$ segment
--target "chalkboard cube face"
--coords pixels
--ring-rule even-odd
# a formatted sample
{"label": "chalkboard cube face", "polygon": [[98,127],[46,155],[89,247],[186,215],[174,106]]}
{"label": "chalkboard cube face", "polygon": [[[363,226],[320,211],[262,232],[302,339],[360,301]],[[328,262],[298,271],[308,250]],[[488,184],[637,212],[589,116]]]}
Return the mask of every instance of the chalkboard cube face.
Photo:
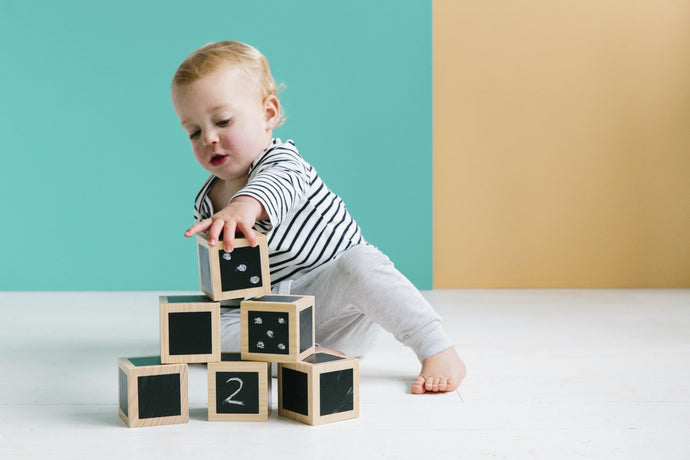
{"label": "chalkboard cube face", "polygon": [[318,425],[359,417],[359,368],[357,359],[324,353],[315,353],[299,363],[280,363],[278,369],[279,415],[311,425]]}
{"label": "chalkboard cube face", "polygon": [[118,358],[119,415],[129,427],[136,427],[187,423],[189,418],[188,407],[188,369],[186,364],[163,364],[159,356],[153,357],[127,358]]}
{"label": "chalkboard cube face", "polygon": [[289,312],[248,311],[248,350],[253,353],[289,354]]}
{"label": "chalkboard cube face", "polygon": [[303,372],[283,366],[281,369],[279,388],[282,395],[280,406],[284,411],[288,411],[308,417],[310,413],[309,394],[309,373]]}
{"label": "chalkboard cube face", "polygon": [[203,233],[197,235],[197,248],[199,265],[200,287],[203,292],[215,301],[246,298],[270,293],[270,275],[267,238],[262,233],[257,233],[258,245],[254,247],[250,246],[247,238],[237,237],[234,241],[234,250],[228,254],[223,250],[222,241],[213,247],[208,244],[208,235]]}
{"label": "chalkboard cube face", "polygon": [[242,361],[239,353],[222,353],[221,362],[208,364],[208,399],[209,403],[208,416],[209,421],[267,421],[270,414],[271,404],[271,363],[265,362]]}
{"label": "chalkboard cube face", "polygon": [[190,296],[160,296],[159,301],[160,305],[161,359],[163,363],[203,363],[220,361],[220,304],[203,295],[194,295]]}
{"label": "chalkboard cube face", "polygon": [[278,362],[298,362],[314,352],[314,296],[305,296],[266,295],[250,300],[243,301],[240,308],[241,328],[241,347],[242,359],[248,360]]}

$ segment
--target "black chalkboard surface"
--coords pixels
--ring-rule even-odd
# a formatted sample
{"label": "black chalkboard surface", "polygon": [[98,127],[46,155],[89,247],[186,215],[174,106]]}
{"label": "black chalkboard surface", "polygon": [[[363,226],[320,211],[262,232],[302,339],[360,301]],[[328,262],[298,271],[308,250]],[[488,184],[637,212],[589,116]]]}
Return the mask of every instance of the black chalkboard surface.
{"label": "black chalkboard surface", "polygon": [[320,376],[320,414],[321,416],[353,410],[354,404],[354,381],[352,368],[342,370],[323,373]]}
{"label": "black chalkboard surface", "polygon": [[226,353],[221,353],[221,362],[232,361],[242,361],[241,357],[241,353],[237,352],[224,352]]}
{"label": "black chalkboard surface", "polygon": [[307,416],[309,415],[308,386],[308,374],[284,367],[282,369],[282,405],[284,409]]}
{"label": "black chalkboard surface", "polygon": [[139,418],[141,419],[181,415],[180,373],[143,376],[138,376],[138,404]]}
{"label": "black chalkboard surface", "polygon": [[224,292],[250,288],[260,287],[262,284],[262,279],[260,249],[259,245],[254,248],[249,246],[245,247],[235,248],[232,252],[228,253],[221,249],[218,254],[220,267],[222,291]]}
{"label": "black chalkboard surface", "polygon": [[299,300],[303,297],[301,296],[274,295],[264,295],[257,298],[252,299],[252,301],[263,302],[289,303],[293,303]]}
{"label": "black chalkboard surface", "polygon": [[217,414],[258,414],[260,409],[259,386],[259,374],[255,372],[216,371],[216,410]]}
{"label": "black chalkboard surface", "polygon": [[202,290],[212,291],[212,287],[210,265],[210,257],[208,249],[202,245],[198,245],[198,253],[200,272],[200,282],[203,288]]}
{"label": "black chalkboard surface", "polygon": [[168,304],[175,304],[192,303],[196,304],[201,303],[218,303],[207,296],[203,295],[180,295],[178,296],[166,296],[166,300]]}
{"label": "black chalkboard surface", "polygon": [[170,355],[212,354],[212,314],[209,310],[200,312],[174,312],[168,313],[169,337],[169,351]]}
{"label": "black chalkboard surface", "polygon": [[127,358],[135,367],[157,366],[162,364],[160,356],[151,356],[147,357]]}
{"label": "black chalkboard surface", "polygon": [[120,409],[124,412],[125,416],[129,417],[128,410],[128,379],[126,373],[119,367],[119,405]]}
{"label": "black chalkboard surface", "polygon": [[312,306],[300,311],[299,319],[300,325],[300,353],[302,353],[313,345],[314,345],[313,336],[313,310]]}
{"label": "black chalkboard surface", "polygon": [[259,353],[282,354],[287,355],[290,353],[289,344],[289,312],[248,311],[248,350],[253,353]]}
{"label": "black chalkboard surface", "polygon": [[346,358],[328,353],[319,352],[311,355],[302,361],[307,362],[313,364],[323,363],[333,361],[342,360]]}

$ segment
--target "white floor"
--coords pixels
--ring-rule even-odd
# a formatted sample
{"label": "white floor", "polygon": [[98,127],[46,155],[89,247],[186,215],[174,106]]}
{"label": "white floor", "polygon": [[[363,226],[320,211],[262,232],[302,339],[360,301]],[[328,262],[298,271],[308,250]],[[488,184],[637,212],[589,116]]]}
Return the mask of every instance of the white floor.
{"label": "white floor", "polygon": [[314,427],[279,418],[275,410],[267,423],[212,423],[206,421],[206,371],[202,364],[190,368],[190,424],[130,429],[119,420],[117,409],[117,357],[158,354],[158,292],[112,293],[0,293],[0,459],[28,458],[93,459],[219,458],[342,459],[372,458],[389,459],[511,458],[690,459],[690,290],[454,290],[423,293],[439,309],[470,373],[458,392],[441,395],[409,395],[409,385],[419,371],[415,356],[388,336],[383,336],[377,349],[361,360],[361,415],[359,419]]}

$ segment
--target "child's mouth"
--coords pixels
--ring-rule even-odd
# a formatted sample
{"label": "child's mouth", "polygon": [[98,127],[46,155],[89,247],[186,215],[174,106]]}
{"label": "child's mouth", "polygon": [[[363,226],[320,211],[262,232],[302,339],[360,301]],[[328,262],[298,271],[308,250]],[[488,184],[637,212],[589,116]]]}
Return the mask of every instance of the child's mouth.
{"label": "child's mouth", "polygon": [[220,165],[224,163],[228,157],[225,155],[215,154],[217,155],[213,155],[210,161],[210,162],[212,166],[216,166]]}

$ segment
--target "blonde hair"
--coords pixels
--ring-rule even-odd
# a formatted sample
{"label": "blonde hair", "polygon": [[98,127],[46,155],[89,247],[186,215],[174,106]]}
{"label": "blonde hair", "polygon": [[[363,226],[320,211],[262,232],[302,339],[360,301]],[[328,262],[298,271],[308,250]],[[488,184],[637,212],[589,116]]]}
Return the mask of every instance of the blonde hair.
{"label": "blonde hair", "polygon": [[[220,41],[207,44],[191,53],[178,67],[173,77],[171,85],[173,89],[177,87],[192,83],[216,71],[223,66],[230,65],[242,72],[245,77],[257,84],[262,94],[262,101],[271,96],[277,96],[278,92],[284,85],[277,85],[271,73],[269,64],[264,55],[255,48],[247,44],[236,41]],[[281,125],[285,119],[281,104],[281,117],[277,126]]]}

